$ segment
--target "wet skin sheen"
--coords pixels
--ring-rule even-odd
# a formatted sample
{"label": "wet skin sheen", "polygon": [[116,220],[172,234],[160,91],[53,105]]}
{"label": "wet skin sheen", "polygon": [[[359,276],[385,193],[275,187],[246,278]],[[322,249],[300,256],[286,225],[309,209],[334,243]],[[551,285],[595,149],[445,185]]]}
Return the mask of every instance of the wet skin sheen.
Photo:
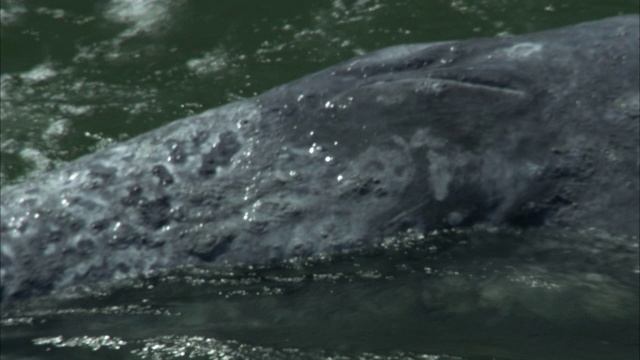
{"label": "wet skin sheen", "polygon": [[115,145],[3,190],[1,202],[1,257],[2,303],[70,287],[135,276],[155,269],[244,263],[257,264],[372,245],[387,236],[410,228],[422,231],[476,225],[535,227],[597,228],[618,235],[638,236],[639,107],[638,16],[633,14],[524,36],[397,46],[361,56],[259,95],[187,118]]}

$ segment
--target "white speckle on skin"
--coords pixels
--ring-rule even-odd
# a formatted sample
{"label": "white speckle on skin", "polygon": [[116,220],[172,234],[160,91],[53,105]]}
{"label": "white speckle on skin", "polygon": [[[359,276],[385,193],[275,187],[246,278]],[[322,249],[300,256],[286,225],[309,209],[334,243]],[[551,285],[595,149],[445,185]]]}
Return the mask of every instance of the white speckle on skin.
{"label": "white speckle on skin", "polygon": [[406,96],[402,94],[389,95],[387,94],[385,95],[380,95],[376,97],[376,102],[381,104],[385,106],[392,106],[400,104],[406,100]]}
{"label": "white speckle on skin", "polygon": [[502,50],[507,57],[512,58],[526,58],[531,56],[534,54],[538,53],[543,49],[543,45],[536,43],[532,43],[526,42],[524,43],[520,43],[512,46],[508,48]]}
{"label": "white speckle on skin", "polygon": [[449,170],[448,158],[433,151],[428,151],[427,156],[429,160],[429,164],[430,182],[431,182],[436,200],[441,201],[445,199],[448,195],[448,187],[452,179],[452,175]]}
{"label": "white speckle on skin", "polygon": [[10,258],[14,258],[15,256],[15,254],[11,246],[5,243],[1,243],[3,244],[0,244],[0,253],[1,253]]}
{"label": "white speckle on skin", "polygon": [[48,244],[45,249],[44,254],[45,255],[50,255],[55,253],[56,251],[56,246],[52,244]]}

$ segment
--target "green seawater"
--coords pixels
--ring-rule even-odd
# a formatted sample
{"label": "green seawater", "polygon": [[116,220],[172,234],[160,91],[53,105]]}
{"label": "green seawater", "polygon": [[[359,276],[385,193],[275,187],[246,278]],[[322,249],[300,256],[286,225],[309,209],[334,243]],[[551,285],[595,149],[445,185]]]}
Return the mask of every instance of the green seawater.
{"label": "green seawater", "polygon": [[[256,268],[213,269],[207,272],[182,269],[169,273],[160,273],[91,291],[81,289],[1,310],[0,359],[281,359],[576,360],[639,359],[638,239],[617,238],[590,231],[571,233],[537,231],[521,232],[478,229],[463,233],[401,234],[375,249]],[[349,0],[120,0],[98,1],[58,0],[0,0],[0,186],[21,182],[36,174],[177,119],[256,94],[360,54],[391,45],[482,37],[509,36],[639,11],[638,0]]]}

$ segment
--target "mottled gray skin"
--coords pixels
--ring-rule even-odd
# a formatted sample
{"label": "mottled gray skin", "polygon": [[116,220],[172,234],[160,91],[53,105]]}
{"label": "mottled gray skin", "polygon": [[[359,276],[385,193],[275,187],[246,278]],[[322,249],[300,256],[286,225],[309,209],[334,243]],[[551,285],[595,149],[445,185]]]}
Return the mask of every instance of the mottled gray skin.
{"label": "mottled gray skin", "polygon": [[1,261],[2,301],[24,298],[68,287],[135,276],[154,269],[217,264],[264,263],[373,244],[403,229],[429,230],[478,224],[525,227],[536,226],[583,228],[596,227],[614,234],[639,236],[639,111],[638,16],[632,15],[522,36],[391,47],[351,60],[259,95],[187,118],[77,160],[54,171],[3,190],[1,204]]}

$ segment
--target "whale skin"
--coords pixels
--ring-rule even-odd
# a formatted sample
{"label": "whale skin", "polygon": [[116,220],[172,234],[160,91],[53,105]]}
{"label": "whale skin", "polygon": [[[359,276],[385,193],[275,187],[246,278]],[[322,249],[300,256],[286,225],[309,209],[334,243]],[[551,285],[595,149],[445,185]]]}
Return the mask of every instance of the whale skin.
{"label": "whale skin", "polygon": [[82,285],[133,277],[158,269],[235,264],[267,264],[283,260],[370,246],[397,232],[409,229],[424,231],[471,226],[593,228],[638,239],[639,228],[639,86],[638,15],[628,15],[520,36],[395,46],[360,56],[264,93],[189,117],[86,156],[2,189],[0,211],[1,301],[5,303]]}

